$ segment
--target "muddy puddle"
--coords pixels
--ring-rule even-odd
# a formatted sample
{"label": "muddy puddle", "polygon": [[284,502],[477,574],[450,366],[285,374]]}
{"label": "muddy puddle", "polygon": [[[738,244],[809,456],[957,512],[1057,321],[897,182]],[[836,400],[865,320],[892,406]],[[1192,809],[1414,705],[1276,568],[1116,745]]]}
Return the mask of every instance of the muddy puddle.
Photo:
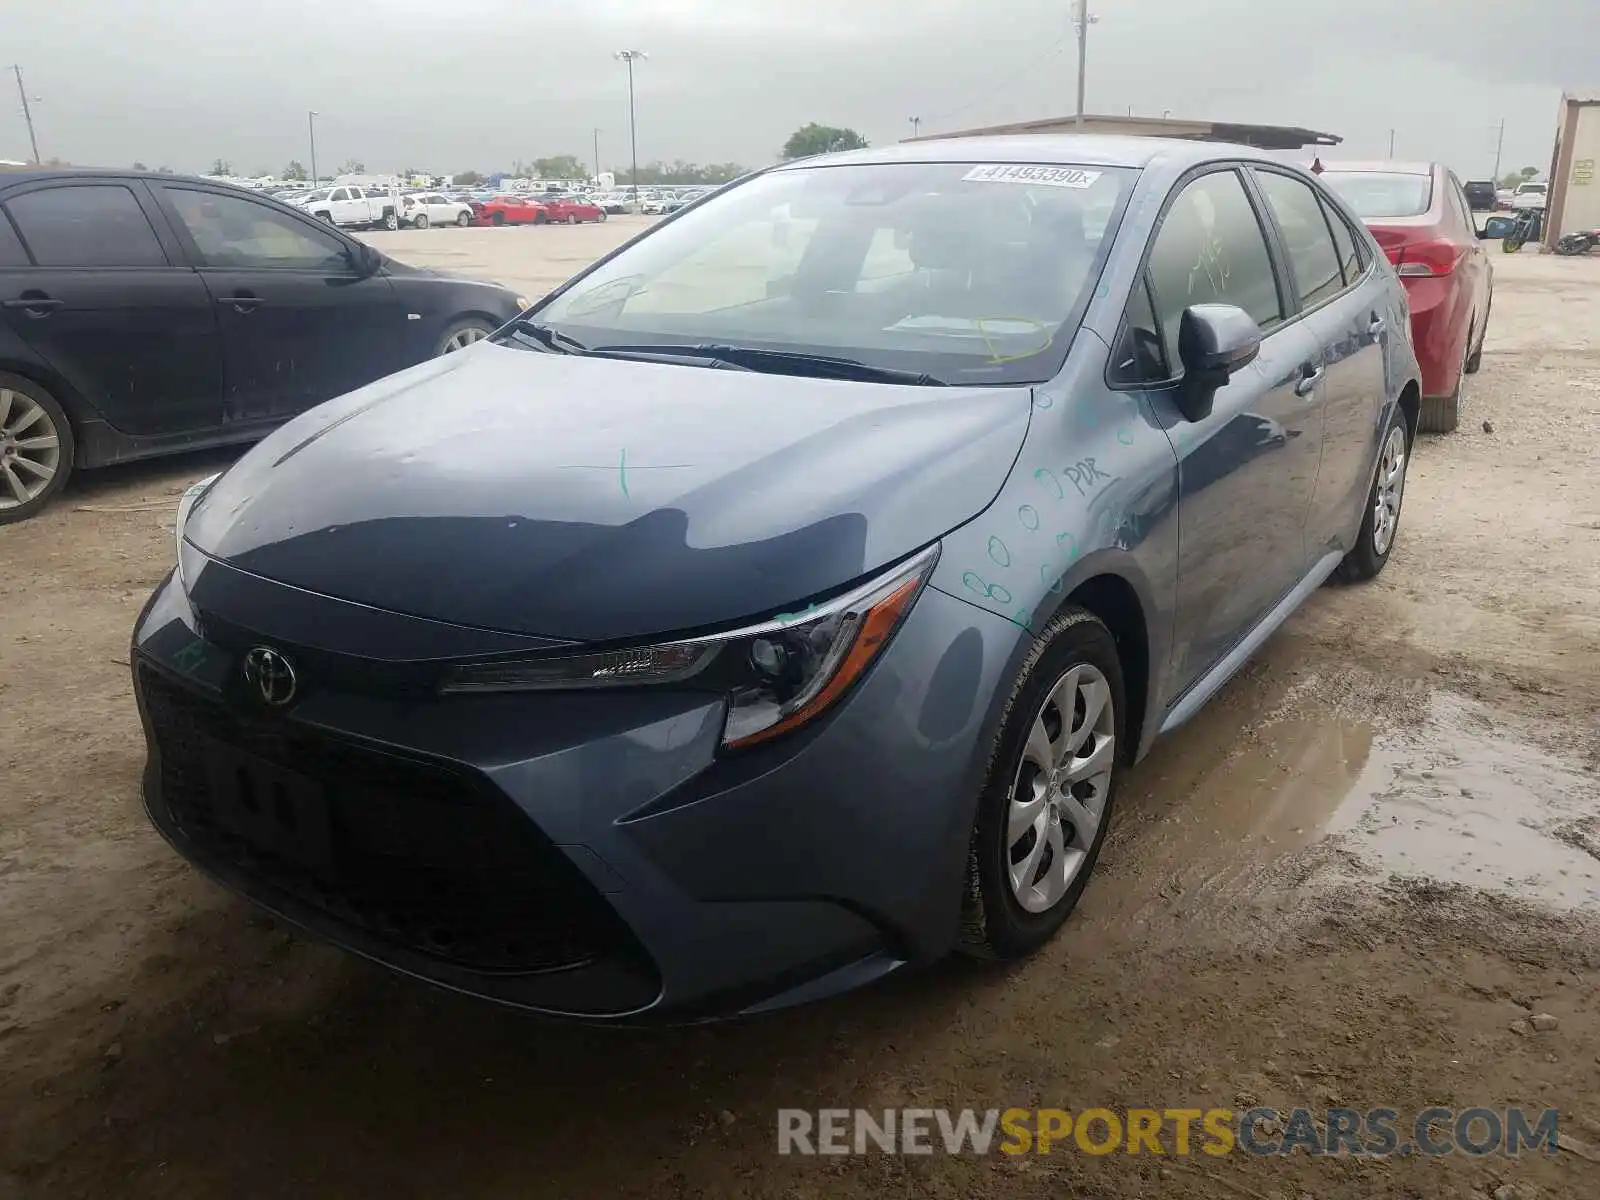
{"label": "muddy puddle", "polygon": [[[1118,819],[1133,828],[1108,866],[1124,883],[1138,920],[1173,905],[1193,915],[1193,903],[1225,911],[1230,901],[1292,887],[1313,887],[1399,875],[1500,892],[1559,911],[1600,910],[1600,781],[1528,742],[1492,708],[1442,691],[1426,699],[1416,720],[1400,722],[1375,714],[1371,722],[1290,695],[1244,737],[1220,755],[1209,724],[1221,732],[1232,718],[1205,720],[1174,735],[1128,778]],[[1303,871],[1285,870],[1299,851],[1326,849]],[[1127,908],[1103,916],[1106,923],[1127,918]]]}

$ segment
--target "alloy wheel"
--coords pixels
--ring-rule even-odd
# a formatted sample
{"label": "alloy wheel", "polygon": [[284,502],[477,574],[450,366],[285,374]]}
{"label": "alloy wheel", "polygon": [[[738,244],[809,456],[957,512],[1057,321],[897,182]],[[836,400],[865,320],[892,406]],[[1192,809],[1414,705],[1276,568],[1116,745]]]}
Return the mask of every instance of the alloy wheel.
{"label": "alloy wheel", "polygon": [[1007,817],[1006,864],[1013,895],[1025,911],[1042,914],[1062,899],[1085,865],[1105,813],[1115,758],[1115,716],[1109,682],[1095,666],[1080,662],[1066,671],[1050,688],[1031,722],[1012,788]]}
{"label": "alloy wheel", "polygon": [[447,354],[464,349],[488,336],[488,331],[475,326],[469,326],[456,331],[448,338],[443,346],[442,353]]}
{"label": "alloy wheel", "polygon": [[0,509],[16,508],[36,498],[49,486],[60,468],[60,437],[53,421],[44,408],[23,392],[0,388]]}
{"label": "alloy wheel", "polygon": [[1378,556],[1385,555],[1391,547],[1397,527],[1403,495],[1407,457],[1407,447],[1405,431],[1401,423],[1396,422],[1391,428],[1383,446],[1374,490],[1373,507],[1373,548]]}

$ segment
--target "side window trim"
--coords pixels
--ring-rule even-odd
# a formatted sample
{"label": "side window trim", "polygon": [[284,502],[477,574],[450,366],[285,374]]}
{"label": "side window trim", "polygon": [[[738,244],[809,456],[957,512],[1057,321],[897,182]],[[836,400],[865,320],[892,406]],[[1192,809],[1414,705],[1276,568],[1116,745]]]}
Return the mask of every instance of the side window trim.
{"label": "side window trim", "polygon": [[1181,382],[1182,371],[1175,371],[1173,359],[1168,355],[1163,335],[1160,347],[1163,367],[1168,371],[1164,378],[1124,381],[1111,378],[1117,367],[1116,357],[1124,343],[1131,325],[1129,311],[1135,303],[1137,294],[1142,290],[1154,324],[1158,324],[1155,288],[1147,270],[1141,268],[1125,304],[1107,362],[1104,378],[1107,387],[1118,391],[1164,390]]}

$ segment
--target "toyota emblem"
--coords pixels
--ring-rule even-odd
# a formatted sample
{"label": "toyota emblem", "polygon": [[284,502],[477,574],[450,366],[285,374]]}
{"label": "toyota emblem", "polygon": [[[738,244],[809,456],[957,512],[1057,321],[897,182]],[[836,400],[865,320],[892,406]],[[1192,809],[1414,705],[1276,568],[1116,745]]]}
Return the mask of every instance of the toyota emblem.
{"label": "toyota emblem", "polygon": [[247,653],[244,660],[244,677],[266,705],[280,708],[290,703],[296,694],[297,680],[292,664],[284,655],[268,647],[255,647]]}

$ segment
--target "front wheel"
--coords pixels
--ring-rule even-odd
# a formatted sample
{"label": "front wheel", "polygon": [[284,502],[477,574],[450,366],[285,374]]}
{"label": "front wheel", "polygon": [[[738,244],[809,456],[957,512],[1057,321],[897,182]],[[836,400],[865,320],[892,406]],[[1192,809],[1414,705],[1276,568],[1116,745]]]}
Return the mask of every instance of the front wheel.
{"label": "front wheel", "polygon": [[1503,239],[1502,246],[1503,253],[1512,254],[1518,253],[1525,243],[1525,238],[1520,235],[1513,235]]}
{"label": "front wheel", "polygon": [[446,331],[436,349],[435,356],[441,356],[463,350],[489,336],[494,330],[494,326],[481,318],[469,317],[454,322]]}
{"label": "front wheel", "polygon": [[470,226],[472,219],[472,213],[464,211],[459,213],[456,222],[457,226],[463,228]]}
{"label": "front wheel", "polygon": [[1382,442],[1379,458],[1357,542],[1341,562],[1336,572],[1341,580],[1356,582],[1373,578],[1383,570],[1396,541],[1409,457],[1410,440],[1404,414],[1396,404]]}
{"label": "front wheel", "polygon": [[58,402],[46,390],[21,377],[0,373],[0,525],[23,521],[36,515],[65,483],[72,470],[75,446],[72,428]]}
{"label": "front wheel", "polygon": [[430,220],[427,214],[418,214],[413,221],[413,226],[415,229],[422,230],[429,228]]}
{"label": "front wheel", "polygon": [[601,209],[596,218],[597,223],[603,223],[608,219],[608,215],[606,209]]}
{"label": "front wheel", "polygon": [[1035,952],[1056,933],[1081,896],[1099,853],[1111,817],[1121,742],[1125,734],[1123,673],[1113,637],[1105,625],[1091,613],[1074,607],[1058,615],[1044,628],[1031,651],[1003,715],[995,753],[980,799],[970,847],[960,951],[973,957],[1008,960]]}
{"label": "front wheel", "polygon": [[387,230],[392,231],[398,230],[399,226],[399,221],[397,213],[394,210],[390,209],[384,212],[382,222],[383,227]]}

